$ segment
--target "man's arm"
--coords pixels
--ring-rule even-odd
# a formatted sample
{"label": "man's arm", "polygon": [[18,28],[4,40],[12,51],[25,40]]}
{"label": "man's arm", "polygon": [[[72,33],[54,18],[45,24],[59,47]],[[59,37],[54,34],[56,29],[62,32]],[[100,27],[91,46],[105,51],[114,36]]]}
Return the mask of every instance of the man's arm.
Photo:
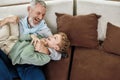
{"label": "man's arm", "polygon": [[0,27],[1,27],[9,23],[18,23],[19,21],[19,17],[17,16],[10,16],[12,17],[7,17],[1,20],[0,21]]}

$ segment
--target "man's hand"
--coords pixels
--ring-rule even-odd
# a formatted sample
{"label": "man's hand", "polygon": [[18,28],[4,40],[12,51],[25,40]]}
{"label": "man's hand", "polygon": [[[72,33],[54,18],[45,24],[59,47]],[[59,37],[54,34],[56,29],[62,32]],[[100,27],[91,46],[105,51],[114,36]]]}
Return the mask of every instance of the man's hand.
{"label": "man's hand", "polygon": [[39,43],[39,39],[36,35],[32,34],[31,36],[32,40],[31,45],[32,43],[35,47],[38,41]]}
{"label": "man's hand", "polygon": [[15,24],[19,22],[19,17],[17,16],[12,16],[10,17],[5,18],[2,20],[0,20],[0,27],[1,27],[7,24],[8,23],[14,23]]}
{"label": "man's hand", "polygon": [[49,50],[48,49],[41,40],[39,40],[34,47],[35,47],[35,51],[41,52],[46,54],[49,55]]}
{"label": "man's hand", "polygon": [[8,21],[6,22],[13,23],[18,23],[19,21],[19,17],[17,16],[10,16],[12,17],[4,18]]}

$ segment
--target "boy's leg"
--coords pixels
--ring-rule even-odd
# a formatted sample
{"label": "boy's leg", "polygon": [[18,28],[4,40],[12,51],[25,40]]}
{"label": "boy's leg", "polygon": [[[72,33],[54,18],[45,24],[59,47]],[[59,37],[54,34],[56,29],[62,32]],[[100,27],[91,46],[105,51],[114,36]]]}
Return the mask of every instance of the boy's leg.
{"label": "boy's leg", "polygon": [[12,77],[8,69],[1,58],[0,59],[0,80],[12,80]]}
{"label": "boy's leg", "polygon": [[12,77],[13,78],[17,78],[18,76],[18,74],[15,68],[15,66],[13,66],[11,61],[5,53],[1,50],[0,51],[0,57],[1,59],[4,63],[6,67],[10,73],[10,74]]}
{"label": "boy's leg", "polygon": [[17,68],[18,73],[21,79],[22,80],[34,80],[32,79],[37,80],[45,80],[45,77],[42,71],[43,70],[38,67],[33,65],[29,65],[25,64],[26,65],[18,65],[16,66]]}

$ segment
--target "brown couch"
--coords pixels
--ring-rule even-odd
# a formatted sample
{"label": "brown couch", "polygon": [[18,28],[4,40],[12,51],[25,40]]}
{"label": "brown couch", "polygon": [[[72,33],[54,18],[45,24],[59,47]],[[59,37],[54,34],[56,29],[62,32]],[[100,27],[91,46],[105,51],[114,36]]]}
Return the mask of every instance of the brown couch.
{"label": "brown couch", "polygon": [[77,47],[76,46],[73,57],[72,68],[70,78],[70,80],[120,80],[120,75],[119,77],[120,69],[120,56],[113,54],[102,51],[104,50],[98,49],[89,49]]}
{"label": "brown couch", "polygon": [[[77,16],[73,16],[66,14],[64,14],[56,13],[57,18],[57,22],[58,30],[59,31],[65,32],[68,36],[71,42],[71,46],[67,53],[70,56],[67,58],[63,59],[59,61],[52,61],[48,64],[45,67],[45,72],[47,79],[48,80],[120,80],[120,75],[119,77],[120,69],[120,30],[119,26],[113,25],[112,23],[108,22],[107,24],[106,37],[104,41],[99,42],[97,39],[97,25],[99,21],[97,20],[101,17],[100,16],[95,14],[81,15]],[[69,19],[70,23],[65,23],[64,19],[65,17],[65,20]],[[77,23],[79,19],[79,21],[81,21],[81,24]],[[74,29],[70,27],[74,26]],[[76,33],[77,31],[77,35],[75,35]],[[75,18],[75,23],[74,21]],[[90,25],[85,25],[88,24]],[[82,19],[82,21],[80,20]],[[72,22],[72,26],[71,24]],[[78,29],[79,27],[79,31]],[[80,43],[81,42],[83,43]]]}
{"label": "brown couch", "polygon": [[[100,47],[94,48],[89,48],[73,46],[69,49],[67,53],[68,53],[69,57],[61,60],[62,61],[52,61],[48,64],[45,67],[45,75],[46,73],[47,80],[120,80],[120,75],[119,77],[120,69],[120,57],[119,52],[113,52],[110,50],[106,51],[110,48],[105,46],[107,45],[107,43],[109,42],[103,42],[98,46]],[[114,47],[120,47],[119,45],[117,46],[112,45],[114,46],[111,48],[118,49]],[[119,29],[119,35],[120,33],[120,27]],[[108,44],[110,47],[111,45],[112,44]],[[118,38],[119,39],[120,41],[120,38]],[[113,42],[114,44],[114,39]],[[106,48],[107,48],[108,49],[104,49]],[[120,49],[119,50],[120,52]]]}
{"label": "brown couch", "polygon": [[[48,7],[47,8],[47,12],[45,18],[48,25],[54,34],[58,31],[56,30],[65,32],[68,36],[71,42],[71,46],[67,52],[68,56],[67,58],[62,58],[62,60],[58,61],[52,61],[48,64],[44,66],[44,71],[47,79],[45,80],[120,80],[120,75],[119,77],[120,71],[120,38],[120,29],[117,27],[120,27],[120,3],[118,2],[98,0],[52,0],[54,1],[50,0],[46,1]],[[4,1],[0,3],[0,19],[12,14],[13,15],[23,16],[27,14],[26,10],[28,5],[29,5],[29,0],[19,1],[19,2],[15,0],[11,0],[9,1]],[[102,41],[102,44],[99,44],[99,41]],[[18,9],[19,11],[21,13],[18,13]],[[9,36],[9,32],[8,35],[6,36]],[[55,14],[56,11],[56,16]],[[57,16],[57,21],[56,19]]]}
{"label": "brown couch", "polygon": [[[47,80],[120,80],[120,75],[119,77],[120,71],[120,27],[120,20],[118,20],[118,16],[120,19],[120,16],[117,14],[120,12],[117,12],[120,7],[117,2],[108,1],[85,1],[75,0],[77,1],[76,5],[77,5],[76,9],[77,11],[74,16],[68,14],[60,13],[56,13],[57,19],[56,18],[58,30],[59,31],[65,32],[68,36],[71,42],[71,46],[67,53],[69,54],[68,58],[65,58],[60,61],[52,61],[44,67]],[[112,9],[115,9],[115,11],[110,10]],[[83,8],[84,6],[84,10]]]}

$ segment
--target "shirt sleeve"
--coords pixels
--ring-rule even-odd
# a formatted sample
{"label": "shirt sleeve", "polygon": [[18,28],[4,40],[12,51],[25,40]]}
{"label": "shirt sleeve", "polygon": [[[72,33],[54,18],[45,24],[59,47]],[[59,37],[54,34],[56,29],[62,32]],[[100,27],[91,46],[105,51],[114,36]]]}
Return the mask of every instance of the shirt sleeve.
{"label": "shirt sleeve", "polygon": [[58,52],[54,49],[50,48],[48,48],[50,52],[50,55],[49,55],[52,61],[53,60],[61,60],[61,56],[62,56],[60,52]]}
{"label": "shirt sleeve", "polygon": [[20,39],[20,41],[27,40],[32,40],[31,36],[29,35],[31,34],[24,34],[20,35],[19,41]]}

